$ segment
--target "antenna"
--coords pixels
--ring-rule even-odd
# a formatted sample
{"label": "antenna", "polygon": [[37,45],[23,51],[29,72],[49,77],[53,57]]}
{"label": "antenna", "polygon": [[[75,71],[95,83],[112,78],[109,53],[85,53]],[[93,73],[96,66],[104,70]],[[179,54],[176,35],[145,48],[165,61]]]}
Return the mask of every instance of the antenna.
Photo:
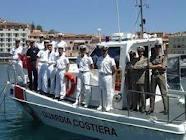
{"label": "antenna", "polygon": [[[143,38],[144,29],[144,25],[146,22],[145,18],[143,16],[143,7],[149,8],[149,5],[147,4],[142,3],[145,1],[143,0],[136,0],[136,2],[135,6],[138,6],[140,9],[139,13],[140,17],[140,27],[141,29],[140,34],[140,38]],[[140,1],[139,3],[138,5],[138,1]]]}
{"label": "antenna", "polygon": [[120,29],[120,18],[119,11],[118,0],[115,0],[116,4],[117,16],[118,28],[118,32],[120,33],[121,32]]}
{"label": "antenna", "polygon": [[143,38],[144,29],[145,19],[143,17],[143,0],[140,0],[140,6],[139,4],[141,18],[141,22],[140,27],[141,27],[140,38]]}

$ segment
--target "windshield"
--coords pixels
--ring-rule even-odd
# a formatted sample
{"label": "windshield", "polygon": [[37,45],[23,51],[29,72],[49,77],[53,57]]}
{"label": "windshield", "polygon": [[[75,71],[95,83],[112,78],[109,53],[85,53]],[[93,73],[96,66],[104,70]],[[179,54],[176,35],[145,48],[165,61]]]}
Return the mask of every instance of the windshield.
{"label": "windshield", "polygon": [[[108,53],[110,56],[110,57],[114,58],[116,65],[117,68],[119,68],[120,53],[120,47],[109,47]],[[93,60],[95,66],[96,68],[96,64],[99,56],[100,58],[101,55],[101,51],[97,46],[92,53],[91,56]]]}

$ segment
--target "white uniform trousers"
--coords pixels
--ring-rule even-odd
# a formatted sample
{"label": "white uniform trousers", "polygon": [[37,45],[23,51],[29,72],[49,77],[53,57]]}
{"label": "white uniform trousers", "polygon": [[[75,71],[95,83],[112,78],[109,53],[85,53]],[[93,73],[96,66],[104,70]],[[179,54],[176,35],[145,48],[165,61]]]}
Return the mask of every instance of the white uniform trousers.
{"label": "white uniform trousers", "polygon": [[100,94],[100,106],[104,105],[103,106],[104,109],[111,108],[112,106],[112,100],[113,94],[112,89],[113,91],[112,86],[112,76],[110,73],[109,75],[103,74],[99,74],[99,84],[101,93]]}
{"label": "white uniform trousers", "polygon": [[55,92],[55,78],[57,69],[55,68],[53,64],[48,67],[49,72],[47,73],[49,73],[48,78],[50,78],[50,94],[53,94],[54,96]]}
{"label": "white uniform trousers", "polygon": [[55,91],[55,97],[65,97],[66,93],[66,87],[64,75],[65,74],[65,70],[61,70],[57,69],[56,74],[56,80],[55,84],[56,82]]}
{"label": "white uniform trousers", "polygon": [[42,64],[40,67],[38,74],[38,90],[40,90],[46,93],[48,93],[48,65],[46,64]]}
{"label": "white uniform trousers", "polygon": [[89,71],[87,72],[79,72],[77,82],[77,87],[76,98],[76,102],[80,101],[79,102],[85,101],[83,102],[87,105],[89,105],[91,97],[91,93],[90,88],[91,90],[90,83],[90,78],[91,76]]}
{"label": "white uniform trousers", "polygon": [[23,68],[22,62],[18,60],[16,61],[15,59],[13,62],[13,65],[16,71],[17,80],[20,82],[26,83],[25,78],[25,74]]}

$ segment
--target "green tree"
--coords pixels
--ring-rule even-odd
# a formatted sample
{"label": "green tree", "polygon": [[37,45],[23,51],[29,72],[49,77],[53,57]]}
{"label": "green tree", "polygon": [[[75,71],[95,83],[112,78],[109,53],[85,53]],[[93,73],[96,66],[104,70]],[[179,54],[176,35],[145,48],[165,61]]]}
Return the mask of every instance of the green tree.
{"label": "green tree", "polygon": [[51,34],[55,34],[57,32],[53,29],[50,29],[48,33]]}
{"label": "green tree", "polygon": [[37,25],[36,29],[42,31],[43,31],[42,26],[41,25]]}

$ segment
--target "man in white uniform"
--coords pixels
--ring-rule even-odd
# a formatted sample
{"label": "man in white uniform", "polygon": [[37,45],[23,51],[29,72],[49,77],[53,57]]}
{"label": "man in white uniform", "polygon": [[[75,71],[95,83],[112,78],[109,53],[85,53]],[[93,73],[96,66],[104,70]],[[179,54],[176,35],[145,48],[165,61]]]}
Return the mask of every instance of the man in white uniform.
{"label": "man in white uniform", "polygon": [[13,58],[12,62],[15,68],[18,80],[20,82],[26,83],[25,78],[24,79],[25,75],[23,69],[23,65],[22,63],[21,56],[23,52],[23,48],[20,44],[20,40],[18,37],[15,41],[15,48],[12,48],[10,52],[11,55],[12,53],[12,58]]}
{"label": "man in white uniform", "polygon": [[44,36],[42,35],[40,35],[39,40],[40,38],[39,42],[36,43],[36,47],[40,50],[43,50],[45,48],[44,45]]}
{"label": "man in white uniform", "polygon": [[109,56],[108,53],[108,47],[106,46],[100,46],[101,52],[102,52],[102,56],[98,58],[97,64],[99,71],[99,84],[101,92],[101,98],[100,105],[97,109],[97,110],[101,110],[110,111],[110,110],[112,107],[113,87],[112,89],[112,76],[115,72],[116,68],[116,65],[114,59]]}
{"label": "man in white uniform", "polygon": [[56,71],[54,67],[54,65],[56,62],[56,57],[57,57],[54,51],[53,50],[53,46],[50,42],[48,45],[48,77],[50,84],[49,82],[50,87],[49,85],[50,89],[50,96],[53,97],[54,97],[55,93],[54,95],[55,85],[55,79]]}
{"label": "man in white uniform", "polygon": [[61,45],[58,45],[58,51],[59,55],[57,60],[56,63],[56,70],[57,68],[56,76],[56,80],[55,84],[56,82],[55,93],[55,98],[61,100],[63,100],[66,95],[66,88],[64,75],[67,70],[68,72],[69,66],[69,62],[68,58],[64,55],[63,50],[64,52],[64,47],[61,43]]}
{"label": "man in white uniform", "polygon": [[64,34],[60,33],[58,33],[57,38],[56,46],[58,49],[59,46],[63,46],[63,51],[65,52],[67,47],[67,43],[63,40],[62,40],[64,36]]}
{"label": "man in white uniform", "polygon": [[44,50],[40,50],[37,55],[38,59],[38,66],[40,66],[40,68],[38,70],[38,90],[42,92],[41,93],[47,94],[48,92],[48,51],[47,46],[49,42],[49,40],[45,40],[44,42],[44,46],[45,46]]}
{"label": "man in white uniform", "polygon": [[20,39],[16,39],[15,42],[15,48],[12,48],[10,52],[11,55],[12,53],[13,57],[13,61],[12,62],[16,64],[18,64],[22,69],[22,62],[19,56],[20,55],[21,55],[23,51],[23,47],[21,46],[20,45]]}
{"label": "man in white uniform", "polygon": [[80,55],[77,59],[77,63],[79,70],[77,85],[76,101],[73,105],[73,106],[77,106],[79,102],[80,103],[81,103],[84,96],[85,101],[84,99],[85,104],[84,107],[88,107],[89,105],[91,95],[90,94],[90,71],[93,67],[93,61],[91,57],[87,56],[86,51],[87,46],[83,45],[81,45],[80,48]]}

